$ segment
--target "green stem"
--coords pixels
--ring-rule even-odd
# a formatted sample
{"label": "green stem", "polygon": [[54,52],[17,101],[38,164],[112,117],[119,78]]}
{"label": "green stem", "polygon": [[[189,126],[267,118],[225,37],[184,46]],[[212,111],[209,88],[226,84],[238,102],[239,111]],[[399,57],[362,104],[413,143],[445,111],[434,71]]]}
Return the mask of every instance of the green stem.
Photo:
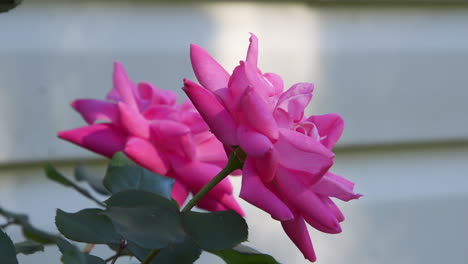
{"label": "green stem", "polygon": [[[183,213],[191,210],[202,198],[220,182],[226,177],[234,171],[242,168],[246,155],[240,148],[236,148],[231,153],[228,160],[226,167],[222,170],[208,183],[189,201],[181,211]],[[159,249],[150,252],[150,253],[140,264],[149,264],[153,259],[159,252]]]}
{"label": "green stem", "polygon": [[191,210],[204,196],[220,182],[226,177],[234,171],[242,168],[243,164],[239,159],[239,158],[243,157],[239,154],[243,154],[242,149],[238,148],[233,151],[229,157],[226,167],[222,170],[207,184],[189,201],[181,211],[183,213]]}
{"label": "green stem", "polygon": [[154,257],[158,254],[160,250],[159,249],[151,251],[149,255],[140,263],[142,264],[150,264],[150,263]]}

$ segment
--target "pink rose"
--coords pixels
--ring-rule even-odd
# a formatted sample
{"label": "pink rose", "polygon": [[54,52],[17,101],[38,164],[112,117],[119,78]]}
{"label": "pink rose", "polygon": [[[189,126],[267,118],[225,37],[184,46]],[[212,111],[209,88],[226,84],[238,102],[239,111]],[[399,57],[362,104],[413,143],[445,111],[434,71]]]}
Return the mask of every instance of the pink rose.
{"label": "pink rose", "polygon": [[[176,179],[171,196],[181,205],[185,202],[189,192],[195,194],[215,176],[227,164],[227,158],[222,145],[210,131],[200,115],[189,101],[180,104],[176,103],[177,97],[174,92],[162,90],[151,84],[143,82],[136,85],[129,79],[122,65],[116,61],[114,68],[113,80],[114,86],[107,96],[107,100],[85,99],[79,99],[71,103],[75,110],[79,112],[89,125],[75,129],[60,132],[59,137],[107,157],[112,157],[117,151],[123,151],[127,156],[140,165],[152,171]],[[243,216],[243,212],[232,195],[232,186],[229,179],[225,179],[197,204],[201,208],[212,211],[233,209]]]}
{"label": "pink rose", "polygon": [[227,149],[232,146],[240,146],[247,156],[243,169],[242,187],[240,197],[270,214],[272,218],[281,221],[284,230],[308,260],[315,262],[316,258],[305,222],[321,231],[328,233],[341,233],[340,223],[345,217],[329,197],[333,197],[346,201],[362,196],[353,192],[354,183],[328,171],[334,162],[334,154],[330,151],[342,134],[344,122],[338,114],[304,117],[304,110],[311,100],[314,87],[309,83],[297,83],[283,93],[283,80],[278,75],[271,73],[264,74],[257,68],[258,54],[258,42],[256,36],[252,34],[246,60],[240,62],[231,75],[205,51],[197,45],[191,45],[191,60],[196,77],[202,86],[185,79],[183,88],[214,133],[225,145]]}

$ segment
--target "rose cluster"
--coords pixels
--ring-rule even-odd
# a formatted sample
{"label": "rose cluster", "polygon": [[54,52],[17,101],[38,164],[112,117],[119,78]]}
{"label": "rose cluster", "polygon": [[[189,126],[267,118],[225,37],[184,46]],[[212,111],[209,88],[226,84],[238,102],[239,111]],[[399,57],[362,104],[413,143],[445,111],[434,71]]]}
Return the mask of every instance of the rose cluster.
{"label": "rose cluster", "polygon": [[[305,116],[304,111],[311,100],[314,87],[312,83],[297,83],[285,91],[282,77],[273,73],[262,73],[258,66],[258,39],[252,33],[246,59],[240,62],[231,75],[201,47],[192,44],[190,52],[192,66],[199,83],[185,79],[183,89],[192,102],[176,103],[176,95],[170,91],[163,91],[148,83],[135,84],[130,81],[121,65],[116,63],[114,73],[114,87],[108,95],[106,101],[83,99],[73,102],[73,106],[89,124],[85,127],[61,132],[60,137],[108,157],[119,151],[123,151],[135,162],[148,169],[176,180],[172,195],[181,205],[186,199],[189,192],[195,194],[217,174],[226,165],[226,153],[236,148],[241,149],[246,155],[242,171],[241,198],[270,214],[273,219],[280,221],[285,232],[301,251],[306,259],[314,262],[316,258],[307,229],[306,223],[320,231],[333,234],[341,232],[340,222],[344,221],[344,216],[330,197],[346,201],[362,196],[353,191],[354,183],[329,171],[335,161],[332,149],[342,134],[344,126],[343,119],[337,114]],[[232,194],[232,185],[225,178],[198,203],[198,207],[212,211],[231,209],[243,214]]]}

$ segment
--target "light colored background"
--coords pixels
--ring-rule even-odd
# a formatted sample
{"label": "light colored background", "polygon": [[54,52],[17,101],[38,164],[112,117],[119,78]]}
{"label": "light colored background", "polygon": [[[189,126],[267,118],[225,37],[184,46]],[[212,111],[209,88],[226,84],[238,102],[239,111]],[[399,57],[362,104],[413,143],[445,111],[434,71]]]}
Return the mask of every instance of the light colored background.
{"label": "light colored background", "polygon": [[[193,78],[188,58],[188,43],[196,43],[206,48],[228,69],[233,69],[240,59],[244,58],[248,42],[248,32],[255,32],[260,39],[260,65],[264,72],[272,71],[281,74],[288,86],[296,82],[307,81],[316,83],[315,96],[309,112],[317,114],[335,112],[342,114],[347,122],[344,138],[336,150],[337,157],[334,171],[356,182],[358,191],[366,195],[360,200],[340,205],[347,217],[341,235],[328,235],[310,230],[320,263],[390,263],[462,263],[468,259],[468,120],[468,6],[396,6],[348,5],[318,6],[298,4],[278,4],[228,3],[188,5],[158,5],[147,2],[128,4],[96,1],[64,4],[27,1],[18,8],[0,16],[0,206],[20,212],[32,212],[32,221],[44,229],[54,230],[54,217],[56,207],[71,212],[93,205],[78,195],[46,180],[39,167],[44,161],[51,160],[70,175],[75,161],[85,160],[97,171],[102,171],[105,160],[55,138],[57,131],[77,127],[84,124],[68,105],[75,98],[103,98],[111,86],[112,61],[119,60],[123,62],[133,80],[153,82],[162,88],[175,90],[183,97],[180,89],[183,77]],[[242,202],[247,212],[250,229],[249,245],[274,256],[283,263],[306,263],[300,253],[283,233],[280,225],[258,210]],[[59,263],[57,250],[52,247],[43,254],[20,258],[20,263]],[[198,263],[222,263],[215,257],[204,255]],[[8,229],[9,233],[18,241],[18,229]]]}

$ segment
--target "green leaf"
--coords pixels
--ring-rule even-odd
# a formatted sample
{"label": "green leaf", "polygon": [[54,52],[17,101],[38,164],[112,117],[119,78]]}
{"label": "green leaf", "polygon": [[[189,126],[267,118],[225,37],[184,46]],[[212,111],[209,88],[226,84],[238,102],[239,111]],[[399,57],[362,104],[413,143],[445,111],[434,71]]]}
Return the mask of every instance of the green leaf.
{"label": "green leaf", "polygon": [[60,184],[68,187],[72,187],[73,186],[72,182],[59,172],[50,164],[49,163],[45,165],[44,168],[47,178]]}
{"label": "green leaf", "polygon": [[201,249],[193,240],[188,237],[186,237],[184,241],[180,243],[170,244],[166,247],[160,250],[160,251],[153,260],[151,264],[170,264],[174,263],[181,264],[191,264],[195,262],[199,258],[201,254]]}
{"label": "green leaf", "polygon": [[190,211],[182,214],[182,217],[184,228],[191,237],[202,249],[209,250],[216,250],[229,249],[244,241],[246,241],[248,236],[248,227],[244,219],[239,215],[233,211],[221,211],[208,213],[194,212]]}
{"label": "green leaf", "polygon": [[143,248],[134,243],[130,241],[128,241],[126,249],[134,256],[139,260],[142,261],[149,255],[152,250],[150,249]]}
{"label": "green leaf", "polygon": [[220,257],[228,264],[236,264],[240,263],[249,264],[280,264],[273,257],[269,255],[263,254],[247,246],[243,245],[239,245],[232,249],[216,251],[209,251],[212,253]]}
{"label": "green leaf", "polygon": [[47,245],[48,244],[54,244],[56,236],[51,234],[49,234],[41,230],[35,228],[31,225],[29,223],[22,226],[22,231],[25,238],[35,241],[39,243]]}
{"label": "green leaf", "polygon": [[16,249],[16,253],[18,254],[21,253],[27,255],[32,254],[38,251],[44,251],[44,247],[43,244],[33,241],[29,240],[21,242],[17,243],[14,244],[14,245]]}
{"label": "green leaf", "polygon": [[160,206],[164,206],[168,208],[172,208],[178,210],[176,205],[172,202],[156,194],[150,192],[138,190],[128,190],[130,191],[125,191],[114,194],[109,199],[104,202],[108,207],[142,207],[151,206],[156,204]]}
{"label": "green leaf", "polygon": [[63,264],[87,264],[85,255],[81,252],[77,250],[65,250],[62,254],[61,260]]}
{"label": "green leaf", "polygon": [[55,240],[58,236],[53,235],[35,228],[29,221],[29,219],[27,215],[15,213],[11,212],[0,207],[0,214],[9,218],[13,219],[14,223],[21,226],[23,234],[26,238],[43,244],[51,244],[55,243]]}
{"label": "green leaf", "polygon": [[[152,260],[151,264],[170,264],[174,263],[181,264],[189,264],[193,263],[200,257],[201,253],[201,249],[193,240],[186,236],[184,241],[180,243],[170,244],[164,248],[160,250],[156,257]],[[138,260],[142,261],[150,254],[151,250],[143,248],[129,241],[127,248]]]}
{"label": "green leaf", "polygon": [[74,176],[76,180],[80,182],[83,181],[87,182],[88,184],[93,190],[102,195],[110,195],[111,193],[104,187],[103,182],[103,177],[90,172],[86,169],[84,165],[80,164],[74,168]]}
{"label": "green leaf", "polygon": [[58,230],[66,237],[74,241],[97,244],[120,244],[121,238],[115,230],[111,221],[105,216],[100,213],[105,212],[100,209],[85,209],[75,213],[67,213],[58,209],[55,220]]}
{"label": "green leaf", "polygon": [[105,264],[106,262],[102,259],[93,255],[85,254],[86,262],[88,264]]}
{"label": "green leaf", "polygon": [[0,13],[9,11],[10,10],[14,8],[19,5],[22,1],[23,0],[2,0],[4,1],[0,1]]}
{"label": "green leaf", "polygon": [[61,259],[63,264],[105,264],[106,262],[100,258],[86,253],[81,252],[76,246],[64,239],[60,237],[56,239],[56,243],[59,249],[62,254],[62,258]]}
{"label": "green leaf", "polygon": [[117,232],[125,238],[144,248],[151,249],[157,249],[162,248],[171,243],[175,243],[180,242],[184,239],[185,233],[182,227],[181,219],[176,207],[171,208],[166,205],[155,204],[150,207],[138,207],[134,208],[128,207],[110,207],[103,213],[110,218],[114,225]]}
{"label": "green leaf", "polygon": [[12,241],[11,240],[8,235],[1,230],[0,231],[0,263],[5,264],[18,264],[18,262],[16,258],[16,251]]}
{"label": "green leaf", "polygon": [[130,160],[122,153],[118,152],[114,156],[108,167],[106,175],[104,179],[104,186],[112,193],[116,193],[128,190],[142,190],[158,194],[166,198],[170,199],[174,180],[170,178],[154,173],[137,165]]}
{"label": "green leaf", "polygon": [[45,172],[47,177],[53,181],[54,181],[65,186],[70,187],[74,189],[81,194],[101,206],[105,206],[99,200],[94,197],[85,189],[77,185],[59,172],[50,164],[46,164],[44,167]]}

